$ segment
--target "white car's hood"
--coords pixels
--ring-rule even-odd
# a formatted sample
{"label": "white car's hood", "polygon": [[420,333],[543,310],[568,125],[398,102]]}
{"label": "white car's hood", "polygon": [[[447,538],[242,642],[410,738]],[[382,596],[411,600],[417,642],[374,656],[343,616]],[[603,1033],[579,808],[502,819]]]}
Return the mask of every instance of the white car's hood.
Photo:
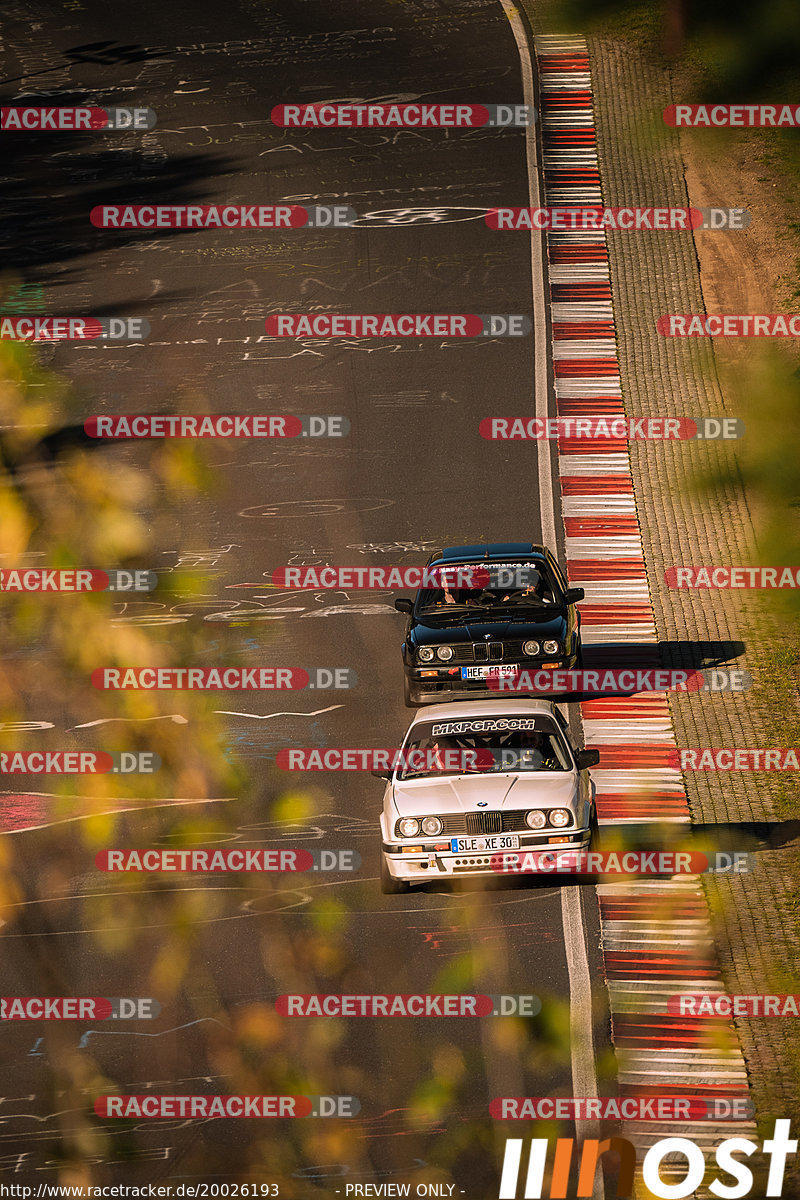
{"label": "white car's hood", "polygon": [[505,774],[421,779],[395,784],[393,791],[394,804],[400,816],[433,815],[488,810],[572,807],[575,801],[577,784],[577,772],[537,772],[522,776]]}

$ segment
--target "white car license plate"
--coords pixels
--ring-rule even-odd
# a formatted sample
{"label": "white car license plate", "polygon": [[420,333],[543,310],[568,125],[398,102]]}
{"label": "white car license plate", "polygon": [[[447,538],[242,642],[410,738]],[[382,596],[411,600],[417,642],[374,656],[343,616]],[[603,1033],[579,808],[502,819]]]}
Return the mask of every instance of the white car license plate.
{"label": "white car license plate", "polygon": [[461,667],[461,678],[465,680],[472,680],[494,678],[513,678],[521,671],[518,665],[499,665],[495,666],[483,666]]}
{"label": "white car license plate", "polygon": [[485,836],[461,837],[451,838],[451,853],[459,853],[497,851],[519,849],[519,835],[500,834]]}

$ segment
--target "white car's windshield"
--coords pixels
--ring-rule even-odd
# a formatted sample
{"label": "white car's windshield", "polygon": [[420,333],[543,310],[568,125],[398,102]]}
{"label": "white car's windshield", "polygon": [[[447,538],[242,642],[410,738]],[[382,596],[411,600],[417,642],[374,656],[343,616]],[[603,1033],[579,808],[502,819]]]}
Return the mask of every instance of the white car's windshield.
{"label": "white car's windshield", "polygon": [[422,723],[414,727],[412,735],[404,745],[402,761],[397,773],[398,781],[438,776],[516,772],[568,771],[572,769],[572,760],[562,734],[553,720],[545,716],[509,718],[468,718]]}

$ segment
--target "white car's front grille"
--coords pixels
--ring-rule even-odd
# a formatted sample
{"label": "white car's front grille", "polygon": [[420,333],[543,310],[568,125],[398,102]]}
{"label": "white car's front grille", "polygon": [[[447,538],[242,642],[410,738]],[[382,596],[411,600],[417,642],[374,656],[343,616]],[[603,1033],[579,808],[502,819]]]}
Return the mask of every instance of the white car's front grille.
{"label": "white car's front grille", "polygon": [[525,811],[520,810],[504,811],[493,811],[459,814],[448,814],[440,818],[443,823],[442,833],[451,836],[466,835],[480,835],[509,832],[531,831],[525,823]]}

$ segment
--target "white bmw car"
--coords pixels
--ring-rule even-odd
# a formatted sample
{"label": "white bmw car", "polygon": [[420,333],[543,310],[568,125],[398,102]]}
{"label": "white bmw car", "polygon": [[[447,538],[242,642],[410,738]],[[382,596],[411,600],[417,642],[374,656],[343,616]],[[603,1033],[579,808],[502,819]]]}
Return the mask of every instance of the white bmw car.
{"label": "white bmw car", "polygon": [[373,773],[386,781],[381,819],[381,884],[384,894],[407,892],[412,886],[431,881],[496,874],[499,858],[505,851],[584,850],[597,841],[597,822],[594,787],[587,770],[600,760],[596,750],[576,750],[571,743],[566,719],[552,702],[535,699],[473,701],[466,710],[462,703],[437,704],[420,710],[408,729],[395,770]]}

